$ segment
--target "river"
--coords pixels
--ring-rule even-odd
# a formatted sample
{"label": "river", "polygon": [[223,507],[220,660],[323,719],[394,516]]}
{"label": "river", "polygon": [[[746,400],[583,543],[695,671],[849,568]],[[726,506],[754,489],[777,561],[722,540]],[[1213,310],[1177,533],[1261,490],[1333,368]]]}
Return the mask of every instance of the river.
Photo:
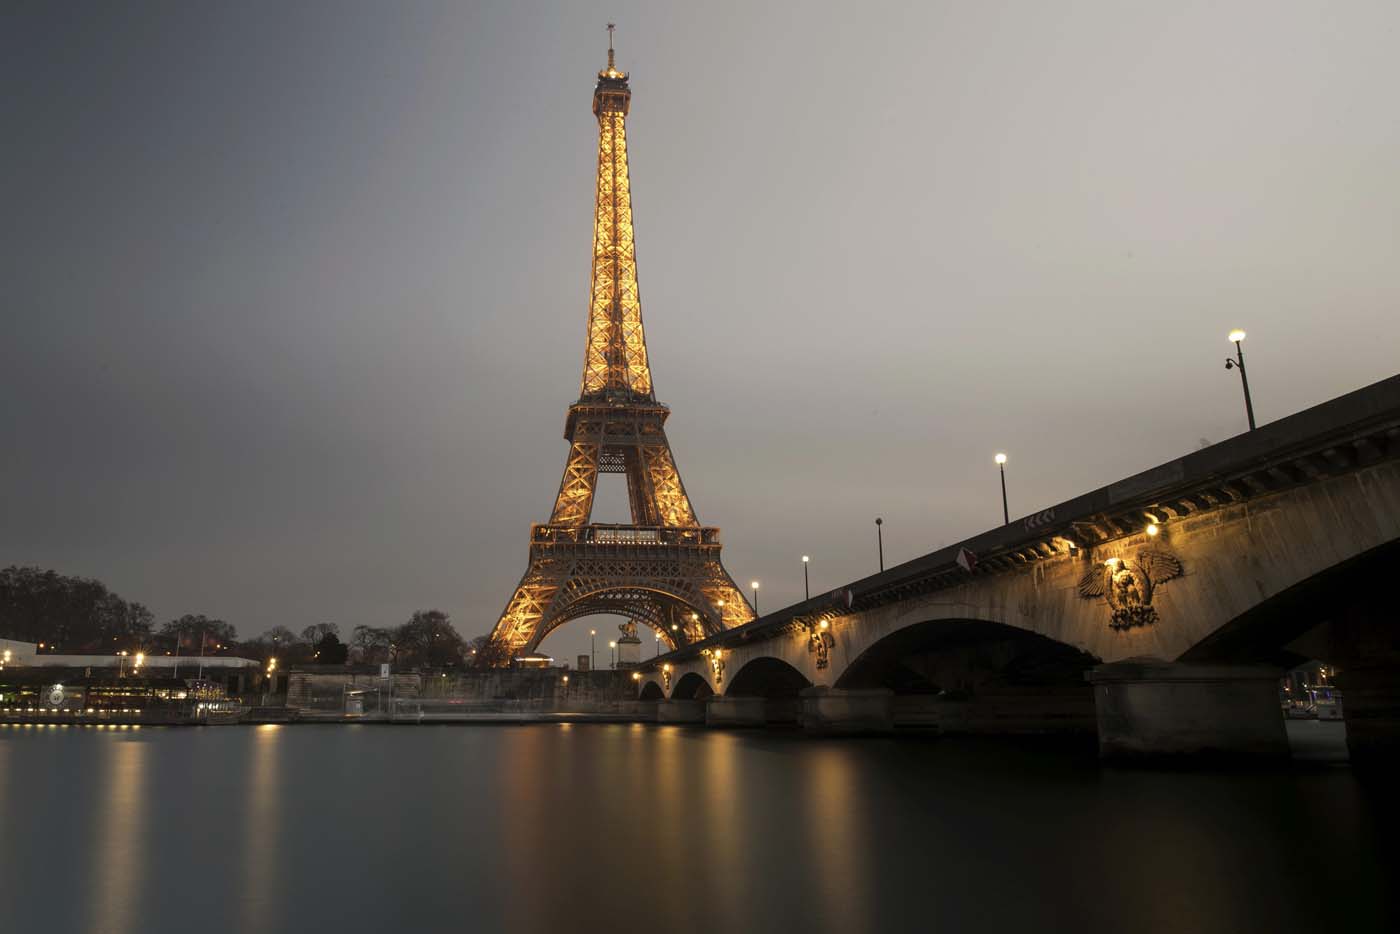
{"label": "river", "polygon": [[1066,931],[1200,932],[1397,930],[1395,783],[1330,764],[1264,771],[1152,770],[1102,767],[1091,749],[1025,741],[926,738],[813,740],[795,734],[613,724],[514,726],[290,726],[116,729],[6,726],[0,731],[0,929],[6,932],[231,932],[638,931],[663,932]]}

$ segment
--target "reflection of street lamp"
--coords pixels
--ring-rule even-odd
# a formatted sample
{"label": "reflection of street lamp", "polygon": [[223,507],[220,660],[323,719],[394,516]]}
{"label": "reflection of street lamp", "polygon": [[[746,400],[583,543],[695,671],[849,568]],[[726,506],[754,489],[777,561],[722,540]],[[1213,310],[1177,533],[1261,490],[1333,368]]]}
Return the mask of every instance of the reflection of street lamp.
{"label": "reflection of street lamp", "polygon": [[1009,524],[1009,513],[1006,489],[1005,474],[1005,470],[1004,466],[1007,461],[1007,456],[1003,453],[997,453],[994,459],[999,468],[1001,480],[1001,486],[1003,502],[1004,520],[1004,524]]}
{"label": "reflection of street lamp", "polygon": [[1256,427],[1242,349],[1242,343],[1247,333],[1239,328],[1229,332],[1228,339],[1235,344],[1237,351],[1236,357],[1232,359],[1227,358],[1225,365],[1227,370],[1237,368],[1240,374],[1245,398],[1249,428],[1252,432]]}
{"label": "reflection of street lamp", "polygon": [[269,689],[272,685],[273,674],[277,664],[276,657],[271,657],[268,661],[265,677],[265,687],[263,695],[263,706],[267,706],[267,697],[269,693]]}
{"label": "reflection of street lamp", "polygon": [[758,604],[758,591],[760,586],[760,582],[756,580],[751,582],[751,586],[753,594],[753,607],[756,616],[759,615]]}
{"label": "reflection of street lamp", "polygon": [[810,599],[809,570],[810,557],[807,555],[803,555],[802,558],[804,577],[804,599]]}

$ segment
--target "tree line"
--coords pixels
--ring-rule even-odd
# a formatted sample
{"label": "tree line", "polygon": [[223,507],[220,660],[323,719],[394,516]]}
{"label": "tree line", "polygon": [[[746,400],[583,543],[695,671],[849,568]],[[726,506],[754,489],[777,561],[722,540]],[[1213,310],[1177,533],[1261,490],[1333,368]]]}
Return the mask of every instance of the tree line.
{"label": "tree line", "polygon": [[468,645],[453,627],[447,613],[435,609],[416,612],[402,625],[385,627],[356,626],[345,642],[337,623],[315,623],[296,631],[280,625],[257,637],[239,641],[236,628],[226,621],[192,613],[156,625],[153,612],[138,602],[124,600],[96,579],[68,576],[36,567],[11,566],[0,570],[0,638],[40,644],[42,652],[72,654],[114,654],[120,651],[178,655],[236,655],[264,661],[276,657],[282,667],[300,664],[390,663],[398,667],[459,667],[471,662],[473,648],[480,648],[485,636]]}

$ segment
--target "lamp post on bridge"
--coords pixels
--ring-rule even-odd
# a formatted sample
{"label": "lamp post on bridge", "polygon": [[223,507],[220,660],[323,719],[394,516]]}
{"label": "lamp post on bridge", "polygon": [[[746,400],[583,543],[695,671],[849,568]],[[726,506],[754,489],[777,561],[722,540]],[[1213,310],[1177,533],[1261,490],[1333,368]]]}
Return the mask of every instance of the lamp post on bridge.
{"label": "lamp post on bridge", "polygon": [[1246,332],[1240,328],[1229,332],[1228,339],[1236,345],[1236,355],[1234,359],[1227,358],[1225,365],[1227,370],[1237,368],[1240,373],[1245,400],[1249,430],[1253,431],[1256,427],[1242,349],[1242,342],[1246,336]]}
{"label": "lamp post on bridge", "polygon": [[759,616],[758,591],[761,583],[755,579],[751,584],[753,596],[753,605],[755,616]]}
{"label": "lamp post on bridge", "polygon": [[1006,453],[997,453],[994,459],[999,468],[1000,473],[1004,520],[1004,524],[1009,525],[1009,512],[1006,488],[1005,473],[1005,465],[1007,458]]}
{"label": "lamp post on bridge", "polygon": [[590,629],[590,642],[591,646],[590,659],[590,670],[596,670],[596,629]]}
{"label": "lamp post on bridge", "polygon": [[804,598],[810,600],[809,570],[810,556],[803,554],[802,559],[804,578]]}
{"label": "lamp post on bridge", "polygon": [[616,651],[617,645],[616,641],[609,641],[608,645],[612,653],[611,662],[611,668],[616,669]]}
{"label": "lamp post on bridge", "polygon": [[883,520],[880,516],[875,519],[875,524],[877,528],[877,542],[879,569],[882,573],[884,569],[883,558],[883,553],[882,530]]}

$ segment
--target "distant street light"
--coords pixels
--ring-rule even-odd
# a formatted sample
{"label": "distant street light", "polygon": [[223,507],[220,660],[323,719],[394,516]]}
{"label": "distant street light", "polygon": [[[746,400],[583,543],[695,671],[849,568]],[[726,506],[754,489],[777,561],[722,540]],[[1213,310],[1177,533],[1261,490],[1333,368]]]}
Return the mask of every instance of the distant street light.
{"label": "distant street light", "polygon": [[1005,472],[1005,465],[1008,456],[1004,453],[997,453],[994,459],[996,464],[999,466],[1003,504],[1004,524],[1009,525],[1009,512],[1006,489]]}
{"label": "distant street light", "polygon": [[591,669],[596,670],[596,630],[590,629],[591,656],[590,667]]}
{"label": "distant street light", "polygon": [[809,571],[810,556],[804,554],[802,558],[804,577],[804,598],[810,600]]}
{"label": "distant street light", "polygon": [[611,668],[616,669],[616,653],[617,643],[614,641],[609,641],[608,645],[612,653]]}
{"label": "distant street light", "polygon": [[723,612],[725,604],[725,600],[721,599],[716,602],[717,611],[718,613],[719,626],[722,630],[724,628],[723,619]]}
{"label": "distant street light", "polygon": [[656,648],[655,651],[655,655],[659,658],[659,651],[660,647],[661,637],[660,632],[655,635]]}
{"label": "distant street light", "polygon": [[1241,377],[1246,406],[1249,429],[1254,431],[1256,426],[1242,349],[1242,342],[1246,336],[1246,331],[1239,329],[1229,332],[1228,339],[1235,344],[1237,352],[1234,359],[1227,358],[1225,365],[1227,370],[1234,368],[1238,369]]}
{"label": "distant street light", "polygon": [[759,615],[758,592],[760,586],[760,582],[756,580],[751,582],[751,586],[753,595],[753,604],[755,615]]}
{"label": "distant street light", "polygon": [[124,670],[125,660],[128,655],[127,650],[122,650],[117,653],[119,656],[119,678],[124,677]]}
{"label": "distant street light", "polygon": [[883,560],[883,553],[882,530],[883,520],[879,516],[874,520],[877,528],[877,544],[879,565],[879,569],[882,573],[884,569]]}

